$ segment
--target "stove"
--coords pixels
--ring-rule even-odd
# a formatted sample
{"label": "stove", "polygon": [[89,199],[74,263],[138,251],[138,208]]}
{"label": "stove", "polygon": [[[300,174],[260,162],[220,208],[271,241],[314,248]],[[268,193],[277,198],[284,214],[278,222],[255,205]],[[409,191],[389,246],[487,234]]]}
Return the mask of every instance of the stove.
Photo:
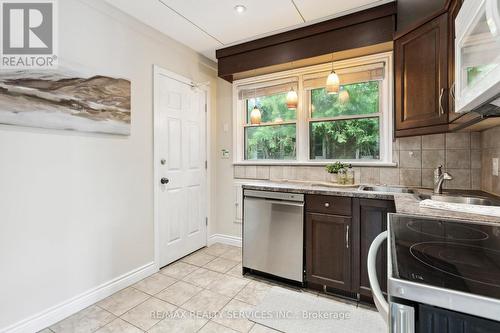
{"label": "stove", "polygon": [[[395,314],[430,306],[436,309],[444,309],[459,314],[465,314],[488,320],[488,324],[500,325],[500,224],[483,224],[396,214],[390,214],[388,232],[388,290],[391,309]],[[414,304],[408,308],[408,304]]]}
{"label": "stove", "polygon": [[393,277],[401,279],[493,298],[500,299],[500,226],[473,224],[442,220],[424,219],[420,217],[402,216],[392,216],[390,228],[391,228],[392,266]]}

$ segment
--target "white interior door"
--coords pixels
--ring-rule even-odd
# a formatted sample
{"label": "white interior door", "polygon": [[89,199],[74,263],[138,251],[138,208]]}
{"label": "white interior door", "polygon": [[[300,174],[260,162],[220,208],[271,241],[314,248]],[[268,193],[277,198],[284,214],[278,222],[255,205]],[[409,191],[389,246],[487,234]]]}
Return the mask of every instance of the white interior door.
{"label": "white interior door", "polygon": [[157,190],[156,205],[160,268],[206,245],[207,191],[206,148],[206,101],[205,92],[184,82],[178,77],[161,70],[155,70],[155,174]]}

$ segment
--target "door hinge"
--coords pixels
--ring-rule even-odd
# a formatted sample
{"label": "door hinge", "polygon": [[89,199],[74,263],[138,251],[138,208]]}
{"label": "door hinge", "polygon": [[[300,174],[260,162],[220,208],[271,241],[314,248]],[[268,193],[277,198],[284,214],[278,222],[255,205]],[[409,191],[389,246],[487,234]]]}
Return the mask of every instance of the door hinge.
{"label": "door hinge", "polygon": [[205,169],[208,169],[208,162],[206,159],[205,164]]}
{"label": "door hinge", "polygon": [[207,103],[205,103],[205,113],[207,113],[207,109],[208,109]]}
{"label": "door hinge", "polygon": [[206,222],[206,226],[208,226],[208,217],[206,217],[205,222]]}

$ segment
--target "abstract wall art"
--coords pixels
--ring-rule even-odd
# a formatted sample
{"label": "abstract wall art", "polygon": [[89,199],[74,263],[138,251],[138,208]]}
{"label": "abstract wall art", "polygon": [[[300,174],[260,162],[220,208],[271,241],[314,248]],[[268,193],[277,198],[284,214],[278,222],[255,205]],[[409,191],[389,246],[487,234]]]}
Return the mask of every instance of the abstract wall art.
{"label": "abstract wall art", "polygon": [[49,129],[67,130],[124,135],[130,135],[131,119],[131,84],[129,80],[102,75],[84,75],[60,68],[56,70],[28,70],[0,71],[0,124],[34,127]]}

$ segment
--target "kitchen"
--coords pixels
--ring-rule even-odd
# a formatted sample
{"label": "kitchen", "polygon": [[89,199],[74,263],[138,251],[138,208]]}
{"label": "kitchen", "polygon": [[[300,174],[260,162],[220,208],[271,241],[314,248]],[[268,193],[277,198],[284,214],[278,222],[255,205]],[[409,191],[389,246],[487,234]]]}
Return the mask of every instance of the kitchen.
{"label": "kitchen", "polygon": [[40,0],[35,2],[0,0],[0,15],[6,20],[0,57],[17,59],[29,53],[54,62],[37,68],[18,67],[15,61],[0,65],[0,278],[0,332],[131,332],[269,333],[274,332],[398,332],[403,333],[500,332],[500,0],[355,0],[347,2],[318,0],[193,0]]}
{"label": "kitchen", "polygon": [[[390,73],[394,73],[395,98],[394,113],[394,139],[389,152],[380,152],[380,164],[371,164],[357,152],[345,157],[338,173],[334,165],[320,166],[314,155],[300,156],[309,146],[302,147],[298,137],[297,159],[304,163],[282,163],[248,158],[249,153],[235,152],[235,206],[243,224],[243,271],[301,286],[321,293],[349,299],[361,303],[373,301],[392,332],[441,332],[470,331],[466,327],[492,332],[499,330],[497,294],[498,268],[498,191],[494,190],[498,161],[491,151],[498,139],[498,81],[487,74],[474,87],[471,65],[486,58],[499,59],[498,41],[481,37],[493,16],[488,10],[499,4],[468,2],[451,2],[434,16],[410,24],[395,34],[394,59],[372,56],[368,63],[383,62],[379,79],[382,84]],[[298,89],[298,109],[310,108],[307,128],[313,130],[315,113],[321,112],[321,101],[316,102],[307,89],[315,88],[305,77],[318,68],[300,70],[262,75],[261,82],[297,74],[299,83],[283,91]],[[341,84],[352,98],[347,68],[354,65],[345,60],[332,63],[332,73],[336,67]],[[258,80],[251,77],[236,80],[233,85],[243,85],[246,89]],[[266,94],[258,86],[248,93],[249,98],[258,98]],[[398,23],[406,18],[399,15],[405,4],[398,5]],[[380,133],[380,151],[384,144],[384,133]],[[241,94],[240,88],[233,86],[233,95]],[[325,159],[323,142],[319,160]],[[337,119],[350,119],[345,113]],[[310,150],[318,145],[310,142]],[[380,122],[393,120],[381,118]]]}

